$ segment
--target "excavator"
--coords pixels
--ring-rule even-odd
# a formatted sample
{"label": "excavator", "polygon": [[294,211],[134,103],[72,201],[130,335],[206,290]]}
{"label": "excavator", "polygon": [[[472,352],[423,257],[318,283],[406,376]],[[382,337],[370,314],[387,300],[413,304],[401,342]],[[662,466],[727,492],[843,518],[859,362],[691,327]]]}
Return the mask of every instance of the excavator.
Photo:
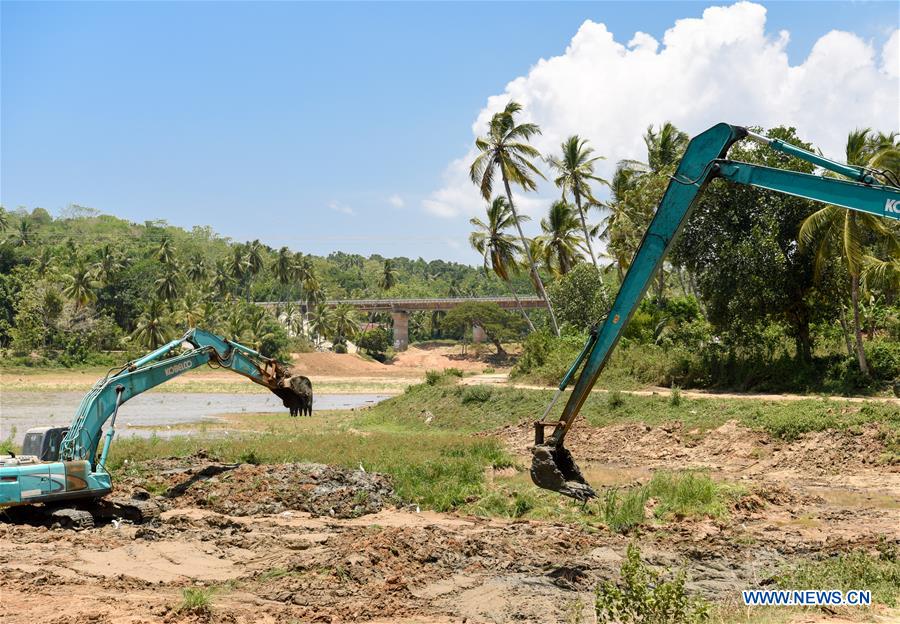
{"label": "excavator", "polygon": [[[593,328],[583,349],[563,378],[555,395],[541,417],[535,423],[530,476],[538,486],[585,502],[597,494],[585,480],[570,451],[564,447],[564,439],[608,360],[623,331],[708,184],[717,178],[892,219],[900,219],[900,184],[894,172],[875,170],[837,162],[780,140],[764,137],[743,127],[719,123],[691,140],[668,186],[627,272],[608,315]],[[774,168],[730,160],[726,157],[732,145],[744,139],[750,139],[769,149],[806,161],[831,174],[827,176]],[[549,418],[552,408],[580,369],[574,387],[558,419]]]}
{"label": "excavator", "polygon": [[[293,375],[276,361],[238,343],[194,327],[180,337],[123,366],[111,369],[83,398],[69,427],[39,427],[25,432],[21,454],[0,456],[0,509],[25,506],[61,525],[76,528],[87,528],[94,525],[94,517],[122,517],[139,523],[159,512],[151,501],[134,498],[103,498],[112,492],[111,477],[106,465],[115,431],[116,416],[122,404],[140,394],[205,364],[235,372],[270,390],[280,398],[292,415],[311,415],[313,402],[312,386],[308,377]],[[102,429],[108,420],[105,436]]]}

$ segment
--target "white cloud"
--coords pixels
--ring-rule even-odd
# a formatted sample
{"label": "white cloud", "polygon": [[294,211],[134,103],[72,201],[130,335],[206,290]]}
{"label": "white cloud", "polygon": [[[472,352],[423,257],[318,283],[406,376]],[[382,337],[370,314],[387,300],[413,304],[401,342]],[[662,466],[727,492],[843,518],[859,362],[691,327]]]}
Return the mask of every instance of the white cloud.
{"label": "white cloud", "polygon": [[393,194],[387,200],[390,205],[396,208],[403,208],[405,205],[405,200],[398,194]]}
{"label": "white cloud", "polygon": [[328,204],[328,208],[333,211],[339,213],[347,215],[352,215],[356,214],[352,207],[336,200],[331,200]]}
{"label": "white cloud", "polygon": [[[526,75],[513,79],[502,94],[491,96],[472,125],[473,137],[484,133],[489,118],[513,99],[525,107],[521,119],[538,123],[544,132],[534,143],[544,153],[553,153],[567,136],[577,133],[590,139],[598,154],[608,157],[599,163],[599,174],[607,178],[620,158],[644,159],[643,133],[649,125],[669,120],[692,136],[721,121],[744,125],[791,125],[830,156],[840,159],[848,130],[859,126],[890,130],[898,130],[900,45],[896,29],[880,52],[855,34],[837,31],[822,34],[803,63],[791,66],[785,50],[790,36],[785,30],[774,36],[766,32],[766,9],[761,5],[743,1],[730,6],[706,8],[701,17],[677,20],[659,42],[646,33],[636,32],[624,46],[602,24],[585,20],[562,55],[538,61]],[[467,216],[483,212],[483,201],[468,178],[468,167],[475,155],[473,150],[446,166],[443,185],[423,201],[425,211],[443,218]],[[524,212],[533,214],[558,194],[551,183],[540,183],[543,195],[517,196]]]}

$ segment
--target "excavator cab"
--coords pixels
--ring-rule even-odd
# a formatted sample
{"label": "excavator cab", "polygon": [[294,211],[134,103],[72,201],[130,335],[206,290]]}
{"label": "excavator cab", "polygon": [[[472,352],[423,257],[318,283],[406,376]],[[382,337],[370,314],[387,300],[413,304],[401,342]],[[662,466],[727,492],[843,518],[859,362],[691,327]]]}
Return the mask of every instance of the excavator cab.
{"label": "excavator cab", "polygon": [[41,461],[57,461],[59,457],[60,446],[63,439],[68,431],[68,427],[39,427],[29,429],[24,436],[21,455],[37,457]]}

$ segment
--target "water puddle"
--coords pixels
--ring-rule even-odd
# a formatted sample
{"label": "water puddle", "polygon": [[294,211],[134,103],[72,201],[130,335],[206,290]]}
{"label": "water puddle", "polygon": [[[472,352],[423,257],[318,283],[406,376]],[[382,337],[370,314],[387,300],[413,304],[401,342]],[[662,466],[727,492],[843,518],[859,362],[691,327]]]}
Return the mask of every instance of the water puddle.
{"label": "water puddle", "polygon": [[[117,417],[116,428],[119,435],[149,437],[155,433],[161,437],[184,435],[191,430],[182,428],[169,431],[165,427],[193,423],[218,422],[221,414],[238,413],[288,413],[279,398],[269,393],[250,394],[149,392],[140,395],[123,404]],[[0,401],[0,439],[6,439],[12,434],[15,443],[20,444],[27,429],[39,426],[65,426],[70,423],[84,394],[80,392],[4,392]],[[386,394],[321,394],[314,397],[314,410],[343,410],[371,406],[391,396]]]}

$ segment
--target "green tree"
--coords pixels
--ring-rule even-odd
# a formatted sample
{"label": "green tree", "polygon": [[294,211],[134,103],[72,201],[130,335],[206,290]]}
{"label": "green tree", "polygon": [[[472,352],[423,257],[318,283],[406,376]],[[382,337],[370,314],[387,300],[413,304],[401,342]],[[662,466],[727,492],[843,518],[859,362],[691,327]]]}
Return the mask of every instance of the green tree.
{"label": "green tree", "polygon": [[0,232],[3,232],[7,230],[9,226],[9,219],[7,211],[0,205]]}
{"label": "green tree", "polygon": [[441,328],[446,331],[460,335],[470,328],[475,325],[481,327],[490,341],[494,344],[498,355],[505,357],[507,354],[503,347],[503,342],[519,339],[525,330],[525,323],[520,317],[500,308],[496,303],[466,302],[450,310],[441,322]]}
{"label": "green tree", "polygon": [[69,275],[64,276],[65,284],[63,293],[73,301],[76,309],[81,309],[97,299],[97,295],[96,290],[99,285],[95,278],[94,272],[92,267],[88,265],[84,258],[79,258]]}
{"label": "green tree", "polygon": [[572,206],[563,200],[557,200],[551,205],[548,217],[541,220],[541,227],[543,234],[536,239],[543,258],[548,268],[557,275],[565,275],[578,263],[581,256],[581,247],[585,240],[578,235],[579,223],[575,211]]}
{"label": "green tree", "polygon": [[130,336],[144,347],[151,350],[155,349],[169,341],[170,332],[165,304],[157,299],[152,299],[138,318],[135,330]]}
{"label": "green tree", "polygon": [[[523,250],[507,232],[514,224],[516,220],[528,220],[526,216],[516,216],[510,208],[506,199],[498,195],[487,207],[487,224],[474,216],[469,222],[477,229],[469,235],[470,244],[483,258],[483,264],[486,274],[489,268],[500,278],[514,298],[518,308],[525,319],[531,331],[535,330],[529,317],[522,307],[517,294],[510,284],[510,272],[517,268],[517,257]],[[451,287],[455,287],[456,283],[451,283]]]}
{"label": "green tree", "polygon": [[29,218],[23,215],[18,222],[15,238],[13,240],[13,244],[18,247],[26,247],[31,245],[33,241],[33,230],[31,222]]}
{"label": "green tree", "polygon": [[211,285],[212,290],[221,298],[227,297],[232,291],[234,280],[231,273],[231,268],[224,260],[220,260],[215,263]]}
{"label": "green tree", "polygon": [[94,265],[94,271],[97,278],[102,285],[112,285],[116,275],[124,267],[119,253],[108,244],[106,244],[98,250],[98,260]]}
{"label": "green tree", "polygon": [[157,296],[171,305],[181,294],[182,281],[179,267],[177,263],[164,265],[163,273],[159,278],[155,280],[156,294]]}
{"label": "green tree", "polygon": [[311,311],[309,321],[311,330],[315,337],[316,345],[320,345],[322,341],[332,335],[333,329],[333,314],[331,309],[327,306],[323,304],[319,304]]}
{"label": "green tree", "polygon": [[176,256],[174,244],[171,238],[166,235],[161,241],[159,246],[156,251],[156,257],[159,262],[165,266],[172,266],[176,261]]}
{"label": "green tree", "polygon": [[594,266],[588,263],[580,263],[564,276],[557,280],[549,289],[549,294],[559,317],[561,323],[570,325],[580,331],[588,330],[603,319],[611,307],[611,299],[608,289],[604,283],[600,271]]}
{"label": "green tree", "polygon": [[281,287],[281,292],[280,301],[286,300],[288,289],[293,280],[294,274],[294,261],[292,252],[284,245],[279,250],[273,262],[272,269],[272,274]]}
{"label": "green tree", "polygon": [[602,156],[592,157],[594,150],[587,145],[587,140],[581,138],[577,135],[573,135],[561,144],[561,156],[548,158],[547,163],[560,174],[555,178],[554,182],[562,191],[564,200],[567,193],[571,193],[579,215],[588,252],[595,267],[598,267],[591,241],[591,233],[588,227],[583,200],[587,201],[589,205],[596,204],[590,186],[591,182],[608,183],[594,174],[594,168],[596,161],[601,160]]}
{"label": "green tree", "polygon": [[651,124],[643,136],[647,151],[647,163],[652,171],[657,173],[676,168],[690,140],[689,136],[677,128],[671,122],[665,121],[657,131]]}
{"label": "green tree", "polygon": [[348,340],[354,340],[359,332],[359,325],[355,309],[346,304],[339,304],[333,309],[331,325],[335,343],[344,343]]}
{"label": "green tree", "polygon": [[376,327],[363,332],[359,337],[357,341],[357,347],[377,359],[381,360],[386,352],[391,347],[391,339],[390,332],[384,328]]}
{"label": "green tree", "polygon": [[477,138],[475,144],[479,153],[470,167],[470,177],[473,183],[478,186],[484,199],[489,202],[492,194],[495,171],[499,169],[510,209],[515,217],[514,222],[527,258],[533,281],[540,296],[544,299],[555,334],[560,335],[556,318],[521,226],[512,196],[511,184],[517,184],[525,191],[534,191],[537,187],[533,175],[544,177],[531,160],[541,157],[540,152],[528,143],[531,137],[541,134],[540,127],[532,123],[515,124],[515,115],[522,110],[517,102],[509,102],[503,111],[495,114],[490,121],[487,135]]}
{"label": "green tree", "polygon": [[[856,352],[860,370],[865,375],[870,375],[863,344],[860,316],[860,288],[861,278],[866,266],[879,266],[877,258],[873,258],[866,253],[866,239],[874,235],[891,240],[890,247],[900,254],[900,241],[882,218],[832,205],[828,205],[808,216],[803,222],[799,232],[799,241],[802,247],[812,248],[815,258],[816,277],[821,276],[822,268],[830,258],[839,257],[845,266],[850,278],[850,289]],[[885,169],[900,163],[900,149],[895,143],[893,135],[873,134],[870,128],[855,130],[849,133],[846,145],[846,163],[874,170]]]}
{"label": "green tree", "polygon": [[383,291],[388,291],[396,285],[397,281],[398,272],[392,260],[386,259],[383,264],[381,275],[379,279],[379,285]]}
{"label": "green tree", "polygon": [[178,302],[175,308],[174,317],[177,322],[185,328],[189,328],[201,326],[206,318],[206,311],[202,298],[192,291],[188,291]]}
{"label": "green tree", "polygon": [[206,281],[209,277],[209,268],[206,260],[202,253],[196,253],[191,256],[189,263],[185,269],[185,275],[193,284],[200,284]]}
{"label": "green tree", "polygon": [[258,239],[247,244],[246,249],[246,266],[249,277],[254,278],[261,272],[264,266],[263,251],[263,247]]}

